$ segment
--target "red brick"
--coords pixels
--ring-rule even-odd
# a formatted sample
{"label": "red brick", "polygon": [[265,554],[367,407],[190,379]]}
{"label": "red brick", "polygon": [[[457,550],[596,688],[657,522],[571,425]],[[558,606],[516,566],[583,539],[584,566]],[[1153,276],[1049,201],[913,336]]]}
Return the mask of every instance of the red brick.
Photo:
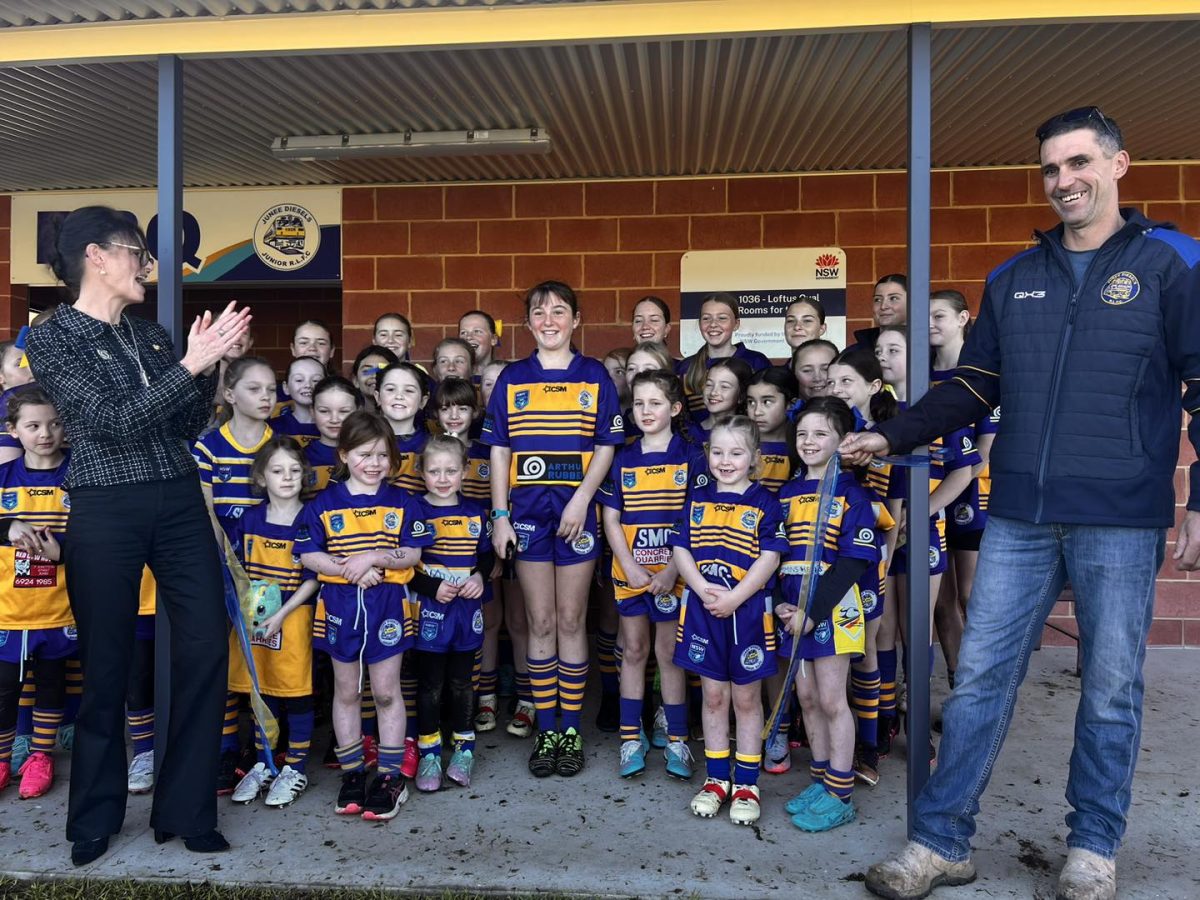
{"label": "red brick", "polygon": [[[872,281],[886,274],[896,272],[907,272],[909,268],[907,245],[898,247],[876,247],[874,251],[873,271],[874,275]],[[931,282],[949,278],[949,247],[945,245],[936,245],[930,248],[930,274]]]}
{"label": "red brick", "polygon": [[434,348],[440,340],[447,336],[452,336],[450,326],[440,325],[414,325],[410,352],[414,358],[427,364],[427,368]]}
{"label": "red brick", "polygon": [[847,283],[866,282],[873,286],[875,280],[874,259],[872,247],[850,247],[845,249],[847,264]]}
{"label": "red brick", "polygon": [[1200,165],[1193,164],[1182,166],[1183,195],[1186,200],[1200,200]]}
{"label": "red brick", "polygon": [[1183,642],[1183,621],[1178,619],[1156,619],[1150,626],[1147,642],[1148,646],[1181,646]]}
{"label": "red brick", "polygon": [[478,308],[489,313],[499,323],[503,323],[501,330],[502,342],[509,342],[513,330],[522,329],[525,317],[523,290],[509,290],[505,291],[480,291],[478,298]]}
{"label": "red brick", "polygon": [[344,188],[342,194],[342,217],[344,222],[359,220],[375,220],[375,188]]}
{"label": "red brick", "polygon": [[386,256],[403,255],[409,253],[409,222],[347,222],[342,225],[342,251],[344,256]]}
{"label": "red brick", "polygon": [[[1076,646],[1076,641],[1068,636],[1048,627],[1043,630],[1042,641],[1043,646]],[[1047,619],[1048,623],[1053,624],[1065,629],[1072,634],[1076,634],[1077,625],[1073,617],[1064,617],[1052,616]]]}
{"label": "red brick", "polygon": [[952,173],[952,203],[956,206],[1020,205],[1029,203],[1029,169],[985,169],[956,171]]}
{"label": "red brick", "polygon": [[583,274],[582,256],[573,254],[552,254],[550,255],[519,255],[514,258],[514,286],[523,291],[545,280],[558,280],[574,287],[582,282]]}
{"label": "red brick", "polygon": [[521,184],[515,185],[516,217],[552,217],[581,216],[584,212],[584,185],[580,183],[554,183]]}
{"label": "red brick", "polygon": [[931,290],[957,290],[967,298],[972,315],[977,315],[985,281],[961,281],[945,279],[931,279]]}
{"label": "red brick", "polygon": [[582,324],[589,327],[593,327],[601,325],[611,325],[615,320],[618,292],[610,289],[584,289],[577,293]]}
{"label": "red brick", "polygon": [[376,287],[382,289],[434,289],[443,287],[443,258],[438,256],[412,256],[408,257],[385,257],[377,260],[376,269]]}
{"label": "red brick", "polygon": [[664,179],[657,183],[655,211],[659,214],[704,213],[724,212],[726,208],[726,189],[727,183],[725,179]]}
{"label": "red brick", "polygon": [[1186,620],[1183,622],[1184,636],[1184,646],[1191,647],[1200,647],[1200,620]]}
{"label": "red brick", "polygon": [[875,204],[874,191],[874,176],[870,174],[848,173],[825,175],[806,175],[801,178],[800,191],[800,210],[828,209],[833,210],[856,209],[873,209]]}
{"label": "red brick", "polygon": [[619,245],[621,250],[661,250],[670,249],[687,250],[689,246],[689,216],[654,216],[649,217],[623,218],[619,220]]}
{"label": "red brick", "polygon": [[655,182],[647,180],[643,181],[604,181],[585,184],[585,204],[586,216],[646,215],[655,212],[654,202]]}
{"label": "red brick", "polygon": [[754,249],[762,247],[762,219],[761,215],[743,214],[744,215],[696,216],[692,217],[691,233],[691,249],[698,250],[721,249]]}
{"label": "red brick", "polygon": [[618,245],[618,220],[607,218],[577,218],[550,221],[549,249],[554,252],[571,251],[594,251],[616,250]]}
{"label": "red brick", "polygon": [[[908,198],[908,180],[906,172],[889,172],[875,174],[875,206],[879,209],[897,208],[906,209]],[[946,171],[933,171],[930,178],[931,206],[935,208],[950,206],[950,173]]]}
{"label": "red brick", "polygon": [[854,246],[897,245],[907,243],[907,218],[905,212],[898,210],[884,211],[847,211],[838,213],[838,245],[842,247]]}
{"label": "red brick", "polygon": [[1074,612],[1073,604],[1071,600],[1061,599],[1056,602],[1051,614],[1054,616],[1073,616]]}
{"label": "red brick", "polygon": [[450,185],[446,187],[445,210],[445,219],[480,219],[513,218],[513,186],[506,184],[480,184],[478,185]]}
{"label": "red brick", "polygon": [[656,289],[649,291],[642,288],[621,289],[618,294],[617,317],[616,321],[622,323],[631,323],[634,309],[639,301],[647,295],[657,296],[665,302],[671,312],[672,323],[676,323],[680,315],[680,298],[678,289]]}
{"label": "red brick", "polygon": [[931,235],[933,243],[976,243],[988,241],[988,211],[984,209],[947,208],[931,211]]}
{"label": "red brick", "polygon": [[513,286],[513,260],[511,256],[453,256],[445,258],[446,281],[445,286],[449,288],[480,288],[495,289]]}
{"label": "red brick", "polygon": [[678,289],[681,279],[681,261],[682,255],[677,253],[654,253],[654,285],[657,290],[665,287],[670,287]]}
{"label": "red brick", "polygon": [[413,254],[444,254],[477,253],[479,249],[478,229],[479,223],[472,221],[424,221],[410,223],[410,249]]}
{"label": "red brick", "polygon": [[1156,584],[1154,614],[1156,618],[1200,618],[1200,592],[1195,584],[1187,581],[1171,564],[1163,568],[1163,574],[1180,580],[1164,580],[1160,577]]}
{"label": "red brick", "polygon": [[[410,317],[413,324],[449,326],[457,335],[457,321],[464,313],[478,309],[478,292],[471,290],[448,290],[444,291],[415,291],[411,293],[411,310]],[[432,353],[433,346],[425,347],[426,353]]]}
{"label": "red brick", "polygon": [[988,239],[993,242],[1032,242],[1033,230],[1047,230],[1055,225],[1055,216],[1052,210],[1044,204],[1030,206],[994,207],[988,210],[989,227]]}
{"label": "red brick", "polygon": [[381,187],[376,189],[376,217],[380,220],[423,220],[443,218],[444,201],[442,186],[408,186],[406,187]]}
{"label": "red brick", "polygon": [[836,245],[837,237],[837,217],[835,212],[796,212],[797,213],[767,214],[763,215],[763,246],[768,248],[779,247],[815,247]]}
{"label": "red brick", "polygon": [[952,278],[971,279],[982,279],[1001,262],[1023,247],[1017,245],[974,245],[952,246],[950,250],[950,274]]}
{"label": "red brick", "polygon": [[587,288],[608,287],[627,287],[650,286],[653,282],[653,270],[654,258],[652,254],[626,253],[628,254],[589,254],[584,257],[584,274],[583,283]]}
{"label": "red brick", "polygon": [[343,317],[345,321],[372,325],[379,316],[388,312],[399,312],[407,316],[410,312],[409,293],[402,291],[343,291]]}
{"label": "red brick", "polygon": [[375,259],[371,257],[344,257],[342,261],[342,285],[344,291],[365,290],[373,290],[375,286]]}
{"label": "red brick", "polygon": [[1146,215],[1152,220],[1170,222],[1186,233],[1193,235],[1200,233],[1200,203],[1165,203],[1147,203]]}
{"label": "red brick", "polygon": [[523,219],[521,220],[505,220],[483,221],[479,222],[479,245],[481,253],[533,253],[544,252],[547,248],[547,222],[543,219]]}
{"label": "red brick", "polygon": [[605,354],[616,348],[628,348],[632,346],[632,340],[628,326],[591,324],[587,324],[582,328],[583,336],[581,346],[582,353],[600,360]]}
{"label": "red brick", "polygon": [[1121,202],[1162,200],[1175,201],[1182,199],[1181,174],[1179,165],[1139,165],[1132,165],[1118,184],[1118,192]]}
{"label": "red brick", "polygon": [[524,325],[513,330],[511,344],[512,350],[508,357],[510,359],[520,359],[529,356],[536,348],[536,344],[529,330]]}
{"label": "red brick", "polygon": [[765,177],[733,178],[728,181],[728,207],[731,212],[791,211],[799,209],[799,179],[796,175],[782,177]]}

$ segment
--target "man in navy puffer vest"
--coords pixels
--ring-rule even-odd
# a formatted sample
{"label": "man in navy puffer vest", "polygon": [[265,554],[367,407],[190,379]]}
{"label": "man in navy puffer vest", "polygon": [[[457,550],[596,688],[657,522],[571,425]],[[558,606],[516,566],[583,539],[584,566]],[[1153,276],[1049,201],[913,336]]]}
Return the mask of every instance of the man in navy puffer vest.
{"label": "man in navy puffer vest", "polygon": [[[1068,857],[1055,893],[1060,900],[1109,900],[1116,895],[1115,856],[1124,832],[1141,729],[1145,644],[1153,613],[1156,575],[1164,559],[1166,530],[1174,524],[1174,475],[1179,449],[1181,381],[1191,443],[1200,449],[1200,243],[1118,204],[1118,183],[1130,164],[1119,127],[1094,106],[1054,116],[1037,131],[1044,191],[1061,224],[989,275],[980,311],[952,380],[936,387],[904,414],[844,443],[843,456],[860,465],[873,454],[909,451],[1001,407],[1004,413],[991,456],[992,496],[952,695],[944,707],[940,765],[919,797],[913,839],[899,856],[871,867],[866,884],[873,893],[892,898],[922,898],[940,884],[964,884],[976,878],[969,851],[978,805],[1007,732],[1031,650],[1067,578],[1075,593],[1083,676],[1067,790]],[[1191,465],[1189,500],[1172,555],[1180,571],[1200,568],[1200,464]]]}

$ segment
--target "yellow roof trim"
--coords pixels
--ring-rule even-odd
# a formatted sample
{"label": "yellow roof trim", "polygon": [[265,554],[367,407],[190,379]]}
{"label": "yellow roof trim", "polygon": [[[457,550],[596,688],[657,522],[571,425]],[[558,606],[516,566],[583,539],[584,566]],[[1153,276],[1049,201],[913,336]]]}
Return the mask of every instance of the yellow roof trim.
{"label": "yellow roof trim", "polygon": [[962,3],[957,0],[863,0],[850,4],[832,4],[810,0],[611,0],[602,4],[543,4],[500,7],[288,14],[221,18],[175,19],[0,29],[0,65],[27,65],[144,59],[166,54],[196,57],[397,50],[716,37],[726,35],[847,31],[902,27],[914,21],[946,26],[1125,19],[1185,18],[1200,15],[1200,3],[1181,0],[1091,0],[1083,16],[1079,4],[1050,0],[996,0],[987,4]]}

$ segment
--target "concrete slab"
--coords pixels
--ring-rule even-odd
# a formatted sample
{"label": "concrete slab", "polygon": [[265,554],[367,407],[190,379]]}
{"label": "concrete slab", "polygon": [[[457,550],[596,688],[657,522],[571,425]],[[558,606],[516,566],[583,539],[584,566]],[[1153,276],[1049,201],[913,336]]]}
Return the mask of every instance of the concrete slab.
{"label": "concrete slab", "polygon": [[[390,826],[334,817],[337,774],[316,766],[308,793],[290,810],[223,806],[220,826],[237,849],[217,857],[189,854],[178,841],[158,848],[148,830],[149,798],[130,798],[126,825],[108,855],[87,870],[72,870],[63,829],[67,779],[40,801],[20,802],[11,787],[0,800],[0,870],[17,875],[184,880],[286,886],[380,887],[437,894],[444,890],[650,897],[763,898],[787,893],[833,898],[866,896],[860,881],[869,863],[903,845],[905,831],[903,752],[884,763],[880,786],[856,792],[859,820],[828,835],[803,835],[790,826],[781,804],[804,786],[806,751],[797,751],[791,774],[762,777],[764,815],[758,828],[738,828],[724,818],[704,822],[689,815],[686,806],[700,779],[689,786],[667,779],[656,755],[642,779],[622,782],[616,775],[616,736],[587,734],[588,767],[575,779],[534,780],[524,768],[530,744],[494,732],[482,740],[473,788],[414,796]],[[1073,676],[1074,651],[1046,648],[1035,655],[1013,728],[985,801],[974,855],[981,876],[974,886],[939,890],[937,897],[1053,898],[1054,877],[1065,858],[1064,787],[1078,683]],[[1190,781],[1192,749],[1200,745],[1200,716],[1194,694],[1200,679],[1200,650],[1150,651],[1144,739],[1126,844],[1118,860],[1122,898],[1200,898],[1200,807]]]}

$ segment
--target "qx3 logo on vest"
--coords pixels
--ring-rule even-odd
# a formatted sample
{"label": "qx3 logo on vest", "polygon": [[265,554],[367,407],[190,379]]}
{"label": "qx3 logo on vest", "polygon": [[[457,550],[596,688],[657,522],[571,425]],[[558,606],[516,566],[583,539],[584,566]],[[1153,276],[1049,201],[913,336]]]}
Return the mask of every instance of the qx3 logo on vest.
{"label": "qx3 logo on vest", "polygon": [[1014,300],[1033,299],[1044,299],[1046,296],[1046,290],[1033,290],[1031,291],[1019,290],[1014,292],[1012,296]]}

